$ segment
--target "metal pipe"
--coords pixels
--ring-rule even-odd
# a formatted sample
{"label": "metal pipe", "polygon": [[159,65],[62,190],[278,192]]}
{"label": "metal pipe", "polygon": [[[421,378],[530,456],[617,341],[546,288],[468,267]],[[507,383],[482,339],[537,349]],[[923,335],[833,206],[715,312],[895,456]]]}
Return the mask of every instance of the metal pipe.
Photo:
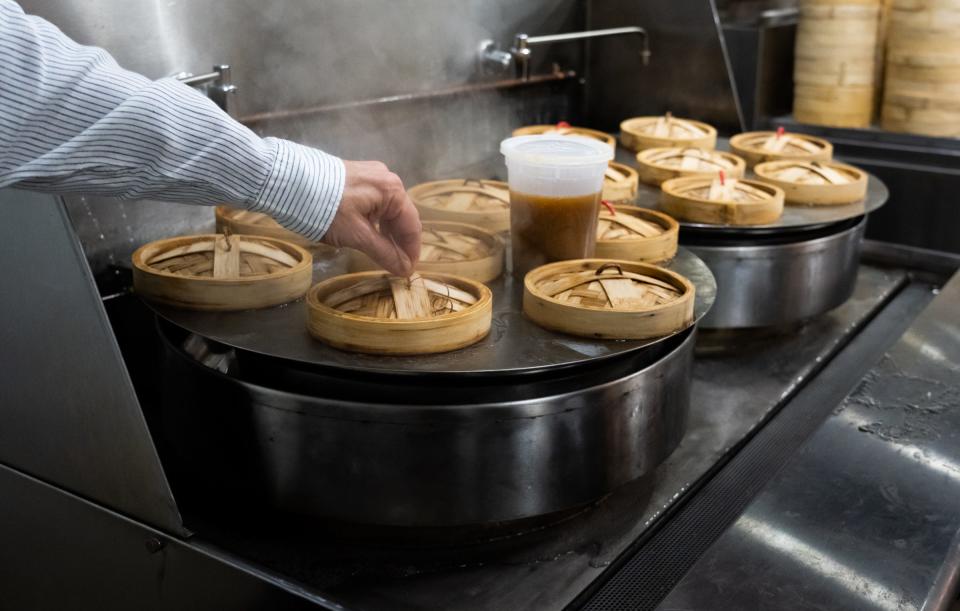
{"label": "metal pipe", "polygon": [[249,127],[270,121],[298,119],[331,112],[357,109],[391,103],[408,102],[487,91],[508,89],[525,86],[576,79],[576,71],[559,71],[553,73],[526,79],[514,79],[483,83],[476,83],[430,91],[396,95],[364,100],[315,106],[297,109],[264,112],[245,116],[238,120]]}
{"label": "metal pipe", "polygon": [[212,72],[204,74],[198,75],[193,75],[177,79],[184,84],[191,86],[199,86],[216,80],[220,78],[220,72]]}
{"label": "metal pipe", "polygon": [[529,79],[529,62],[531,55],[530,47],[537,45],[588,39],[626,35],[637,35],[641,37],[642,41],[641,60],[644,65],[648,65],[651,53],[649,47],[649,37],[647,32],[644,28],[635,26],[624,27],[540,36],[530,36],[524,33],[517,34],[514,41],[514,45],[510,52],[517,64],[518,72],[521,79]]}
{"label": "metal pipe", "polygon": [[232,109],[228,101],[229,95],[235,93],[238,88],[232,83],[231,68],[226,64],[214,65],[212,72],[199,75],[183,72],[173,76],[186,85],[200,89],[218,105],[230,114]]}

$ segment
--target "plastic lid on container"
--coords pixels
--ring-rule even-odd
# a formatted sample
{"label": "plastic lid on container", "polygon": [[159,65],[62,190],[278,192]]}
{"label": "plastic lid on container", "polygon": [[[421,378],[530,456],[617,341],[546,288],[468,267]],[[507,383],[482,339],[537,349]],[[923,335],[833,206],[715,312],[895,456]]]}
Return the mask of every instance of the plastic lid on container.
{"label": "plastic lid on container", "polygon": [[501,142],[500,151],[510,161],[531,166],[576,166],[608,163],[614,156],[614,151],[607,143],[594,139],[581,136],[569,135],[543,134],[512,137]]}

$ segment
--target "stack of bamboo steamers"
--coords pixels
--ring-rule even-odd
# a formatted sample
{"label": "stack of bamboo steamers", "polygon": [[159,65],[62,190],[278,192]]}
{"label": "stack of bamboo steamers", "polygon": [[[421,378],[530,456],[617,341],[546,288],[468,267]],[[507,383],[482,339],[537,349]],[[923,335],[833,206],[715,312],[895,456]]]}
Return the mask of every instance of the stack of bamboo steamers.
{"label": "stack of bamboo steamers", "polygon": [[878,43],[881,8],[880,0],[802,0],[800,6],[801,13],[796,40],[794,76],[795,87],[794,118],[799,122],[840,127],[866,128],[872,123],[878,80],[879,52],[883,49]]}
{"label": "stack of bamboo steamers", "polygon": [[890,8],[886,55],[885,86],[882,110],[882,125],[884,129],[936,136],[960,137],[960,0],[893,0]]}
{"label": "stack of bamboo steamers", "polygon": [[[264,215],[221,206],[215,212],[218,234],[170,238],[146,244],[133,254],[134,288],[143,296],[174,307],[225,311],[278,306],[305,296],[309,332],[314,338],[338,349],[385,355],[414,355],[458,350],[479,342],[489,333],[495,294],[488,285],[505,273],[505,248],[511,233],[511,214],[529,194],[511,192],[510,185],[499,181],[457,178],[419,184],[409,191],[423,219],[422,251],[415,275],[409,278],[391,277],[360,252],[338,252],[303,240]],[[566,260],[556,256],[515,280],[523,286],[523,313],[537,325],[553,331],[599,339],[648,339],[676,333],[692,325],[695,288],[690,280],[664,266],[677,252],[679,220],[732,226],[775,223],[785,204],[826,205],[853,202],[864,197],[867,176],[856,168],[833,161],[831,143],[809,135],[754,131],[731,138],[731,152],[716,151],[717,132],[711,125],[669,115],[631,118],[621,125],[621,145],[636,152],[636,167],[611,161],[603,175],[601,208],[598,217],[586,216],[587,238],[596,226],[595,258]],[[555,134],[548,137],[560,149],[590,145],[597,180],[616,141],[608,134],[565,125],[531,126],[520,131]],[[322,278],[313,285],[313,256],[335,257],[346,265],[349,273]],[[639,183],[660,187],[662,212],[634,206]],[[556,246],[557,235],[538,228],[548,246]],[[576,193],[574,198],[594,207],[598,200]],[[512,290],[509,282],[497,282],[497,291]],[[553,215],[571,202],[559,201]],[[567,143],[566,136],[591,139]],[[536,147],[547,141],[532,135]]]}
{"label": "stack of bamboo steamers", "polygon": [[794,80],[795,84],[794,115],[798,122],[838,127],[865,128],[871,126],[882,89],[881,126],[886,130],[936,136],[960,137],[960,0],[802,0],[795,52]]}

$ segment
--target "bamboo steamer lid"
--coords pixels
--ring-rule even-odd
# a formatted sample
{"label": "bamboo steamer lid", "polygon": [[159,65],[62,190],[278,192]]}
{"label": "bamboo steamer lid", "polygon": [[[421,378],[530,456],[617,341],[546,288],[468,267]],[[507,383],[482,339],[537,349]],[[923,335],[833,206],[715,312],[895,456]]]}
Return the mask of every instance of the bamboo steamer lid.
{"label": "bamboo steamer lid", "polygon": [[641,151],[636,157],[638,162],[640,179],[645,183],[658,186],[666,180],[682,176],[715,176],[721,169],[729,178],[741,178],[745,171],[746,164],[743,159],[727,152],[689,147],[662,147]]}
{"label": "bamboo steamer lid", "polygon": [[668,112],[665,116],[647,116],[628,119],[621,123],[621,143],[625,148],[635,151],[641,151],[649,148],[686,146],[710,149],[715,148],[717,135],[716,129],[709,125],[695,120],[675,118]]}
{"label": "bamboo steamer lid", "polygon": [[737,155],[744,159],[749,167],[767,161],[790,159],[817,161],[828,161],[832,159],[833,147],[827,140],[813,136],[802,134],[764,131],[742,133],[734,136],[730,140],[730,148]]}
{"label": "bamboo steamer lid", "polygon": [[656,263],[671,259],[677,252],[679,224],[668,215],[649,209],[621,205],[613,207],[613,212],[602,208],[599,216],[595,254],[597,258],[650,262]]}
{"label": "bamboo steamer lid", "polygon": [[467,179],[453,179],[420,184],[410,189],[409,194],[419,211],[422,219],[429,220],[459,222],[474,225],[495,233],[509,231],[510,226],[509,191],[507,183],[498,181]]}
{"label": "bamboo steamer lid", "polygon": [[586,337],[606,339],[645,339],[665,336],[682,330],[692,325],[695,288],[687,278],[656,265],[641,262],[601,259],[583,259],[552,263],[536,268],[528,273],[524,280],[523,310],[527,317],[540,326],[550,330]]}
{"label": "bamboo steamer lid", "polygon": [[696,177],[682,177],[666,181],[661,186],[661,209],[678,219],[692,222],[731,225],[751,225],[772,223],[782,215],[785,193],[778,187],[752,180]]}
{"label": "bamboo steamer lid", "polygon": [[[481,228],[467,224],[437,221],[423,222],[422,243],[419,262],[416,267],[417,271],[427,273],[441,273],[459,276],[482,282],[489,282],[502,274],[504,263],[504,243],[498,236]],[[380,269],[375,262],[362,252],[351,249],[348,252],[348,269],[352,272],[367,271]]]}
{"label": "bamboo steamer lid", "polygon": [[553,125],[533,125],[519,128],[514,130],[512,136],[535,135],[545,134],[558,135],[574,135],[587,137],[599,140],[605,142],[612,148],[616,148],[616,139],[610,134],[600,131],[587,128],[570,126],[564,122]]}
{"label": "bamboo steamer lid", "polygon": [[853,166],[836,162],[817,162],[787,160],[762,163],[755,167],[754,171],[759,180],[783,189],[787,203],[802,204],[845,204],[860,201],[866,196],[867,184],[867,176],[865,172]]}
{"label": "bamboo steamer lid", "polygon": [[132,256],[134,290],[152,300],[183,308],[202,310],[238,310],[259,308],[285,303],[301,297],[309,287],[312,274],[312,255],[302,247],[275,238],[237,235],[196,235],[165,239],[148,243],[135,251]]}
{"label": "bamboo steamer lid", "polygon": [[410,278],[393,277],[386,273],[374,271],[340,275],[321,282],[308,290],[307,299],[309,332],[315,338],[342,350],[385,355],[414,355],[446,352],[462,348],[478,342],[488,334],[492,318],[492,292],[483,284],[461,277],[430,273],[416,274]]}
{"label": "bamboo steamer lid", "polygon": [[216,228],[219,233],[226,233],[269,237],[283,240],[313,251],[324,250],[333,250],[329,246],[319,243],[309,241],[302,236],[283,227],[272,218],[265,214],[230,207],[225,205],[215,207]]}
{"label": "bamboo steamer lid", "polygon": [[627,165],[611,161],[605,173],[601,198],[611,202],[627,202],[632,201],[636,198],[639,182],[638,172],[634,169]]}

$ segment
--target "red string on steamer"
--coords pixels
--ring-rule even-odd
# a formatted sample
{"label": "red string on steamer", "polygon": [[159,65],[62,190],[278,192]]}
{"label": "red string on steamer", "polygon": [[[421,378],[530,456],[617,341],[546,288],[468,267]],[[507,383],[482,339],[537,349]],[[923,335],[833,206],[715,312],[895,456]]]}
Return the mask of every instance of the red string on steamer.
{"label": "red string on steamer", "polygon": [[785,128],[783,126],[779,126],[776,131],[776,138],[778,139],[783,136],[785,132]]}
{"label": "red string on steamer", "polygon": [[560,129],[569,128],[572,126],[567,122],[565,121],[560,121],[556,124],[556,128]]}
{"label": "red string on steamer", "polygon": [[608,210],[611,214],[612,216],[616,216],[616,212],[614,207],[609,201],[602,199],[601,202]]}
{"label": "red string on steamer", "polygon": [[721,186],[725,186],[725,174],[724,170],[719,170],[719,181]]}

